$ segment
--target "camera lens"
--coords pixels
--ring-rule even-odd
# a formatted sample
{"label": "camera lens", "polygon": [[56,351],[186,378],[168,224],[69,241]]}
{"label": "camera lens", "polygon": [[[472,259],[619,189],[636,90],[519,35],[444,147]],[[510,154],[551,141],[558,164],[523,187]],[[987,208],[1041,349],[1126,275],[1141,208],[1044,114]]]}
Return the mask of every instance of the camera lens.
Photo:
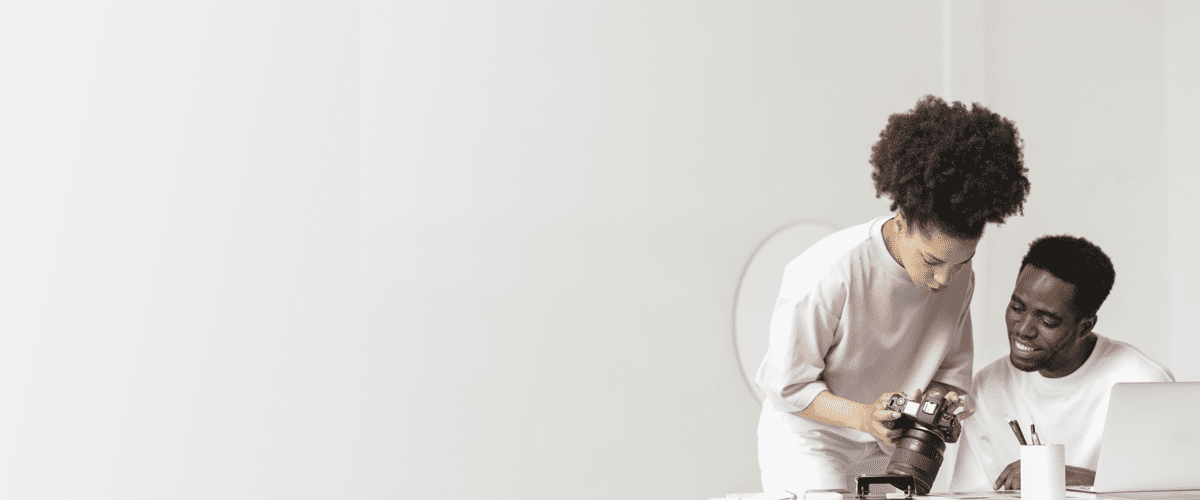
{"label": "camera lens", "polygon": [[904,474],[911,475],[915,480],[917,489],[916,494],[923,495],[928,493],[937,475],[943,460],[945,444],[941,436],[920,426],[915,426],[905,430],[897,442],[896,449],[892,456],[887,469],[887,474]]}

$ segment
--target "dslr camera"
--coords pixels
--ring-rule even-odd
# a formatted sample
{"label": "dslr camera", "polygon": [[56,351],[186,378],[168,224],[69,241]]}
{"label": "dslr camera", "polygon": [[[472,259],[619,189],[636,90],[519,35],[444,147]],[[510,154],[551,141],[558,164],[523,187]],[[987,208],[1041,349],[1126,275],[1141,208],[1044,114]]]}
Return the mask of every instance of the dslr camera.
{"label": "dslr camera", "polygon": [[955,443],[962,429],[957,416],[948,411],[953,407],[943,394],[936,393],[921,394],[920,401],[910,400],[899,394],[892,395],[885,409],[902,413],[900,417],[890,422],[893,429],[904,429],[886,470],[887,477],[912,476],[916,495],[927,495],[938,473],[944,457],[945,443]]}

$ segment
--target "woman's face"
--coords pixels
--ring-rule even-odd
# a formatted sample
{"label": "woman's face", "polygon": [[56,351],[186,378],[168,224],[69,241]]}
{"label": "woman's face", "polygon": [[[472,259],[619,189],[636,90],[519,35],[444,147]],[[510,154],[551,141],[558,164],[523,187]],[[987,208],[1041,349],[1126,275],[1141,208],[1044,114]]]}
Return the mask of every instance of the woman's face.
{"label": "woman's face", "polygon": [[908,224],[899,213],[895,218],[896,229],[893,241],[893,250],[915,285],[928,287],[932,292],[938,292],[945,288],[965,265],[973,258],[979,239],[965,240],[946,235],[934,227],[923,228]]}

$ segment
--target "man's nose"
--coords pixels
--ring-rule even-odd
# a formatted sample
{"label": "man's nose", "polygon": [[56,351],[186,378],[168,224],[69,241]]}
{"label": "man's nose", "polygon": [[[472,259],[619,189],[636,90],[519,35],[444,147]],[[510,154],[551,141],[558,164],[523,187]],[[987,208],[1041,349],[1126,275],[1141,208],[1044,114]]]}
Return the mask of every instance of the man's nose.
{"label": "man's nose", "polygon": [[1028,338],[1036,337],[1037,333],[1036,328],[1034,328],[1032,323],[1033,319],[1031,315],[1026,314],[1019,320],[1018,325],[1017,332],[1020,336]]}

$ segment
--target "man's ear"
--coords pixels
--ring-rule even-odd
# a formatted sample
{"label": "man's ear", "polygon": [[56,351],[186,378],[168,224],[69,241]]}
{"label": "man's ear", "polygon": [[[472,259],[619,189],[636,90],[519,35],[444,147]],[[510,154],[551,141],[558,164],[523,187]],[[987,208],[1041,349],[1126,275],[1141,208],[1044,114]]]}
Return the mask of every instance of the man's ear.
{"label": "man's ear", "polygon": [[1094,314],[1080,321],[1080,327],[1078,335],[1078,339],[1087,336],[1092,330],[1098,321],[1098,317]]}

